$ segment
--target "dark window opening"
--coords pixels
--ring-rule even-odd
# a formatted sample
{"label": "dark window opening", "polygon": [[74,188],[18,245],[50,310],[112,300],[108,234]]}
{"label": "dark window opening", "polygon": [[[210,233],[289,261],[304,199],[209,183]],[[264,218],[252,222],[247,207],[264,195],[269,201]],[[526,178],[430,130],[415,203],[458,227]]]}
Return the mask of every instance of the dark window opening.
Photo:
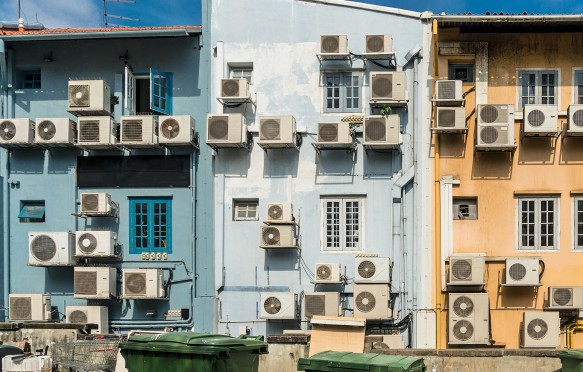
{"label": "dark window opening", "polygon": [[136,91],[135,89],[136,96],[136,113],[144,115],[153,115],[154,111],[151,110],[150,105],[150,94],[151,96],[150,87],[150,79],[146,78],[136,78]]}
{"label": "dark window opening", "polygon": [[19,220],[23,223],[41,223],[45,222],[45,201],[21,201],[21,209],[18,216]]}
{"label": "dark window opening", "polygon": [[449,64],[448,69],[448,80],[460,80],[464,82],[474,82],[474,64]]}
{"label": "dark window opening", "polygon": [[41,72],[42,71],[39,70],[35,71],[26,71],[22,73],[22,89],[40,89],[41,87]]}
{"label": "dark window opening", "polygon": [[477,198],[453,198],[453,220],[478,220],[477,202]]}

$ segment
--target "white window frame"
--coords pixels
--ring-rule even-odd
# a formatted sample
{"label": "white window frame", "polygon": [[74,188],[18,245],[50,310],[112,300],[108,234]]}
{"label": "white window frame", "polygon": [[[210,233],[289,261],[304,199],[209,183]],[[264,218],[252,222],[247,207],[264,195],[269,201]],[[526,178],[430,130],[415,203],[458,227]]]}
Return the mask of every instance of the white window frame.
{"label": "white window frame", "polygon": [[[320,205],[321,207],[321,239],[320,250],[324,253],[333,253],[362,252],[364,249],[364,218],[365,214],[364,209],[364,196],[344,195],[342,196],[322,196]],[[328,232],[327,207],[327,203],[339,203],[339,219],[338,223],[339,227],[339,243],[337,247],[327,245]],[[357,242],[355,247],[346,247],[346,235],[348,230],[346,208],[347,203],[357,203],[358,208],[357,236]]]}
{"label": "white window frame", "polygon": [[[574,195],[572,199],[572,209],[571,214],[573,222],[572,225],[573,230],[572,239],[572,250],[578,252],[583,252],[583,244],[578,244],[578,235],[583,236],[583,232],[582,234],[578,234],[578,227],[579,223],[583,228],[583,205],[579,211],[578,206],[579,202],[583,203],[583,194],[578,195]],[[579,222],[579,213],[581,213],[581,219]]]}
{"label": "white window frame", "polygon": [[[519,251],[541,251],[556,252],[560,251],[560,195],[515,195],[516,225],[516,249]],[[522,201],[534,201],[534,221],[532,222],[534,226],[534,230],[533,234],[535,239],[534,246],[522,246]],[[542,231],[541,219],[543,211],[542,209],[544,201],[554,201],[553,214],[553,246],[542,246],[541,243]]]}
{"label": "white window frame", "polygon": [[[321,70],[320,77],[321,99],[321,114],[326,115],[351,114],[363,113],[365,108],[364,93],[364,73],[360,70],[337,70]],[[342,75],[350,74],[353,76],[357,76],[359,80],[359,85],[357,90],[359,95],[359,107],[356,109],[346,109],[346,85],[344,84],[339,85],[340,89],[339,99],[340,103],[339,108],[335,109],[331,109],[327,108],[327,93],[326,76],[333,74],[344,74]]]}
{"label": "white window frame", "polygon": [[557,107],[561,107],[561,68],[520,68],[516,70],[516,107],[519,112],[524,109],[522,102],[522,74],[529,73],[535,74],[535,99],[534,104],[542,104],[542,80],[541,75],[545,73],[555,73],[555,95],[554,93],[555,101],[552,105],[556,105]]}
{"label": "white window frame", "polygon": [[253,85],[253,75],[254,70],[253,67],[253,63],[249,62],[247,63],[229,63],[228,66],[229,71],[228,76],[232,79],[243,78],[247,79],[247,80],[250,85]]}
{"label": "white window frame", "polygon": [[[233,199],[233,221],[259,221],[259,212],[258,214],[259,207],[259,203],[257,199],[253,200],[254,199]],[[255,216],[249,216],[249,212],[253,209],[248,208],[254,205],[255,211]],[[239,211],[244,207],[245,217],[239,217]]]}
{"label": "white window frame", "polygon": [[578,86],[577,81],[577,74],[583,74],[583,67],[574,67],[572,70],[572,81],[573,83],[572,88],[573,86],[572,93],[572,99],[571,104],[583,104],[583,87],[582,88],[581,96],[582,98],[582,102],[578,103],[578,94],[577,90]]}

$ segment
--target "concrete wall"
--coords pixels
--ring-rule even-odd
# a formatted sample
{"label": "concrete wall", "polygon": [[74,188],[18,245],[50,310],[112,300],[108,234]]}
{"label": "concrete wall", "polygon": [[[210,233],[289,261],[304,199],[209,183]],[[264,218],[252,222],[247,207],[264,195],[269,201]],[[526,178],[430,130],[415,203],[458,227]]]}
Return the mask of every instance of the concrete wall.
{"label": "concrete wall", "polygon": [[[230,63],[253,63],[251,94],[257,105],[256,110],[250,104],[239,108],[225,108],[215,101],[212,113],[243,112],[249,128],[257,131],[260,115],[293,115],[304,140],[300,150],[262,150],[256,143],[250,154],[245,150],[219,150],[214,159],[215,185],[216,286],[220,296],[219,331],[238,335],[241,327],[249,327],[254,334],[273,334],[289,328],[307,328],[306,321],[266,321],[259,318],[261,292],[277,291],[301,294],[316,291],[309,274],[318,262],[341,264],[343,275],[354,278],[354,257],[356,253],[370,253],[392,258],[394,265],[392,291],[396,296],[394,312],[396,321],[419,308],[430,307],[427,288],[422,285],[422,271],[416,271],[428,257],[422,253],[430,248],[419,229],[422,219],[420,211],[421,190],[424,180],[416,171],[423,169],[424,163],[419,162],[414,174],[415,181],[406,183],[402,191],[391,194],[397,180],[417,162],[415,146],[425,138],[420,134],[424,111],[423,101],[427,96],[427,58],[420,59],[416,74],[413,61],[406,63],[404,55],[416,46],[423,47],[426,30],[419,14],[404,12],[400,15],[388,8],[356,5],[341,1],[332,5],[317,1],[263,0],[250,4],[234,0],[212,1],[213,96],[219,96],[220,79],[228,77]],[[319,51],[320,34],[347,34],[350,51],[363,54],[365,34],[392,34],[397,56],[398,69],[406,72],[410,103],[407,109],[393,109],[401,118],[403,145],[399,151],[384,153],[363,150],[360,141],[355,155],[341,151],[323,151],[319,157],[312,147],[319,122],[337,122],[345,115],[323,113],[321,72],[327,68],[351,68],[348,63],[324,62],[321,68],[316,55]],[[321,248],[322,217],[320,198],[327,195],[358,195],[364,198],[364,229],[362,233],[363,249],[359,252],[324,252]],[[259,248],[260,227],[265,219],[267,203],[291,201],[300,230],[301,250],[264,250]],[[259,202],[259,221],[233,221],[233,198],[257,198]],[[361,115],[371,113],[368,101],[368,73],[383,70],[372,63],[355,59],[352,68],[363,75]],[[318,291],[342,291],[343,316],[352,316],[352,283],[341,288],[319,286]]]}
{"label": "concrete wall", "polygon": [[[44,150],[38,149],[24,149],[2,150],[0,154],[3,166],[1,172],[10,185],[9,189],[4,189],[5,211],[9,217],[4,226],[4,234],[10,234],[3,248],[9,252],[10,282],[5,284],[9,293],[48,293],[52,295],[52,305],[61,313],[65,313],[65,305],[84,305],[88,301],[72,299],[73,283],[73,267],[28,267],[28,233],[39,231],[114,230],[118,235],[118,243],[122,245],[123,262],[113,263],[116,268],[139,267],[160,267],[174,270],[170,299],[153,301],[89,301],[95,304],[109,306],[109,318],[113,329],[122,330],[136,326],[160,328],[166,325],[210,331],[214,328],[215,302],[212,291],[212,219],[208,217],[212,203],[212,188],[207,186],[211,173],[209,151],[205,147],[200,154],[190,148],[166,150],[166,154],[190,154],[191,187],[175,188],[137,188],[79,189],[76,184],[77,156],[117,155],[126,156],[164,154],[164,150],[102,151],[84,152],[76,148]],[[157,38],[8,42],[10,80],[17,89],[6,92],[6,117],[22,117],[34,119],[38,117],[74,117],[67,113],[67,81],[72,78],[98,78],[106,80],[120,103],[115,106],[114,118],[119,122],[123,105],[123,81],[124,63],[120,56],[126,55],[135,73],[148,73],[150,68],[173,73],[173,114],[190,114],[196,119],[198,132],[204,133],[207,104],[208,75],[206,68],[209,59],[200,52],[201,40],[198,36],[173,38]],[[129,196],[170,196],[172,200],[172,226],[173,248],[168,260],[174,262],[126,262],[141,260],[140,255],[129,254]],[[71,215],[78,210],[79,192],[105,191],[120,205],[119,218],[78,218]],[[46,223],[21,223],[17,217],[23,200],[44,200],[46,204]],[[28,69],[40,69],[42,73],[42,89],[18,89],[20,72]],[[167,309],[189,308],[192,319],[176,322],[161,322]],[[44,60],[50,54],[52,61]]]}
{"label": "concrete wall", "polygon": [[[540,288],[499,288],[505,266],[503,262],[491,262],[486,265],[487,290],[490,298],[493,339],[511,348],[518,347],[521,321],[525,310],[542,310],[549,286],[566,285],[582,285],[578,261],[581,253],[573,250],[573,193],[583,189],[582,168],[583,154],[579,139],[520,138],[520,120],[515,122],[516,151],[512,157],[509,153],[474,153],[476,115],[471,111],[475,108],[476,93],[470,93],[466,98],[466,113],[469,117],[469,131],[466,139],[458,135],[440,135],[441,176],[452,176],[460,181],[459,187],[453,186],[453,196],[478,197],[478,220],[455,220],[451,223],[453,234],[453,253],[484,253],[488,256],[538,256],[544,261],[546,267]],[[517,105],[517,68],[551,68],[560,70],[559,111],[565,111],[573,101],[573,67],[580,67],[583,54],[580,33],[469,34],[459,33],[457,29],[444,29],[439,36],[439,42],[487,42],[487,70],[476,68],[476,74],[487,79],[487,103],[507,103]],[[530,251],[517,249],[518,224],[515,194],[559,193],[559,249],[551,251]],[[447,78],[447,61],[469,60],[472,64],[477,58],[467,56],[441,55],[439,59],[439,78]],[[566,113],[559,116],[558,126],[561,131],[567,121]],[[444,325],[442,339],[445,345],[447,329]],[[464,92],[476,84],[465,83]],[[442,320],[447,324],[447,312],[443,312]],[[450,221],[442,221],[442,225],[448,225]]]}

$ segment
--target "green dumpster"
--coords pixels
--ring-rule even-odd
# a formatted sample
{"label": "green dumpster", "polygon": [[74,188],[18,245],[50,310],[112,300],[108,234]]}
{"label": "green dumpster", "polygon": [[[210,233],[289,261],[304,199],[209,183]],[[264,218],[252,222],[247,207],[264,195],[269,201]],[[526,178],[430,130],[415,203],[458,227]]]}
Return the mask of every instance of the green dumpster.
{"label": "green dumpster", "polygon": [[583,371],[583,350],[564,350],[556,355],[561,359],[562,367],[562,372],[574,372]]}
{"label": "green dumpster", "polygon": [[323,371],[346,372],[359,371],[382,372],[423,372],[426,370],[423,359],[419,357],[375,354],[362,354],[347,352],[342,352],[326,351],[314,355],[309,358],[303,358],[299,359],[297,369],[299,371]]}
{"label": "green dumpster", "polygon": [[121,353],[125,360],[126,367],[129,372],[191,371],[210,372],[258,372],[259,354],[267,354],[267,344],[263,342],[263,336],[254,337],[242,336],[238,338],[222,335],[186,332],[173,332],[161,334],[139,334],[131,336],[127,342],[120,344]]}

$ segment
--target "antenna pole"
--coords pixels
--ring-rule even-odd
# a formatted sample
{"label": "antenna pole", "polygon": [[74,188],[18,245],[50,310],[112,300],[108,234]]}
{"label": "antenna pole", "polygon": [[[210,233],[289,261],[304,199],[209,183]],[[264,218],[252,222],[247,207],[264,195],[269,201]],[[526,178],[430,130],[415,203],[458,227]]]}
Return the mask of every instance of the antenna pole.
{"label": "antenna pole", "polygon": [[108,28],[107,16],[106,1],[107,0],[103,0],[103,11],[104,27],[107,28]]}
{"label": "antenna pole", "polygon": [[21,16],[21,4],[20,0],[18,0],[18,17],[20,20]]}

